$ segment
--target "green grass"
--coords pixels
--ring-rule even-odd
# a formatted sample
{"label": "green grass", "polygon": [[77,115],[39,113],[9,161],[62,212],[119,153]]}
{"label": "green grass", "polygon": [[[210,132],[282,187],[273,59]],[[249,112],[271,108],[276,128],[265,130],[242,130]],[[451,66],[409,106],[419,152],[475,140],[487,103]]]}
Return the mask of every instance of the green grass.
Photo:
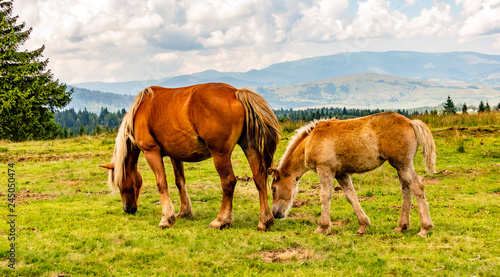
{"label": "green grass", "polygon": [[[187,182],[194,213],[193,218],[177,220],[173,228],[162,230],[158,228],[161,211],[153,173],[141,155],[139,166],[145,184],[138,211],[134,216],[122,212],[120,194],[109,194],[104,171],[97,165],[109,162],[113,149],[113,136],[82,137],[63,140],[14,143],[0,142],[0,156],[2,177],[0,214],[3,219],[0,225],[0,276],[7,276],[165,276],[210,275],[357,276],[499,276],[500,260],[500,138],[499,125],[487,125],[461,130],[440,126],[433,129],[438,151],[437,170],[442,173],[432,176],[425,176],[421,153],[415,161],[417,172],[425,177],[426,192],[435,228],[425,240],[416,236],[420,226],[416,208],[411,210],[412,229],[401,233],[392,233],[398,222],[402,198],[396,171],[387,164],[369,173],[352,176],[364,210],[373,222],[364,236],[355,236],[358,224],[352,208],[339,190],[334,193],[331,210],[333,233],[328,236],[314,234],[321,212],[317,176],[310,171],[301,180],[297,199],[303,199],[302,206],[292,208],[289,217],[275,221],[272,232],[256,232],[259,217],[258,194],[253,183],[238,182],[234,199],[234,223],[231,228],[222,230],[208,229],[208,224],[217,216],[222,195],[219,180],[211,161],[185,165]],[[16,270],[7,268],[9,247],[7,217],[7,165],[8,161],[15,161],[17,191]],[[233,159],[236,176],[252,175],[241,150],[237,147]],[[179,192],[175,189],[171,164],[166,159],[166,172],[174,205],[179,208]],[[285,131],[275,158],[276,162],[282,156],[291,134]]]}

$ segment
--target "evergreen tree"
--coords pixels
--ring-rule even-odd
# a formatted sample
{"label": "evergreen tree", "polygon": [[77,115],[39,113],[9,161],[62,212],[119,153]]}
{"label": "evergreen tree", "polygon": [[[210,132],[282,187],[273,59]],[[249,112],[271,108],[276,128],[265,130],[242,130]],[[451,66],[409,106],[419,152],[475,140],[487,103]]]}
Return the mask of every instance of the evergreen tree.
{"label": "evergreen tree", "polygon": [[444,113],[447,114],[455,114],[456,112],[456,108],[450,96],[449,95],[444,105]]}
{"label": "evergreen tree", "polygon": [[17,24],[18,16],[12,16],[13,5],[11,1],[0,0],[0,139],[7,139],[17,141],[31,139],[38,139],[50,137],[57,132],[58,126],[54,121],[54,113],[57,108],[62,108],[70,102],[71,91],[67,92],[65,85],[53,80],[53,76],[50,70],[46,70],[48,60],[41,60],[44,46],[34,51],[20,51],[21,46],[28,40],[32,29],[25,30],[25,23]]}
{"label": "evergreen tree", "polygon": [[478,109],[478,113],[485,112],[486,108],[483,101],[481,99]]}
{"label": "evergreen tree", "polygon": [[491,110],[491,108],[488,102],[486,102],[485,111],[486,112],[490,112]]}
{"label": "evergreen tree", "polygon": [[463,114],[467,114],[468,112],[468,110],[467,112],[468,108],[465,102],[462,107],[462,112]]}

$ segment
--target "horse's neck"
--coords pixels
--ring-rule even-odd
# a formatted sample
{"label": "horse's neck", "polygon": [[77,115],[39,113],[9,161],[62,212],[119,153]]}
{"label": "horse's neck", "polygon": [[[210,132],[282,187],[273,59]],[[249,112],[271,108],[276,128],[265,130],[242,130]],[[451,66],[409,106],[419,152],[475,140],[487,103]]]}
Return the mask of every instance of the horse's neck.
{"label": "horse's neck", "polygon": [[294,177],[299,178],[309,170],[305,163],[305,147],[307,139],[307,135],[301,142],[297,144],[297,145],[293,151],[282,164],[281,168],[279,170],[283,173]]}

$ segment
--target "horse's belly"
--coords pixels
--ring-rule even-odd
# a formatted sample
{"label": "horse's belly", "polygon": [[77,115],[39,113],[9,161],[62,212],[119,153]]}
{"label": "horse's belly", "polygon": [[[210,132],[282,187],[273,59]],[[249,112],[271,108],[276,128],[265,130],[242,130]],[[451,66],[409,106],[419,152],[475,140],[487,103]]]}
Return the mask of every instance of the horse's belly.
{"label": "horse's belly", "polygon": [[177,160],[187,162],[197,162],[205,160],[211,157],[211,154],[208,149],[205,143],[201,140],[197,138],[193,138],[189,139],[182,139],[173,141],[169,141],[162,143],[162,150],[165,156],[168,156]]}

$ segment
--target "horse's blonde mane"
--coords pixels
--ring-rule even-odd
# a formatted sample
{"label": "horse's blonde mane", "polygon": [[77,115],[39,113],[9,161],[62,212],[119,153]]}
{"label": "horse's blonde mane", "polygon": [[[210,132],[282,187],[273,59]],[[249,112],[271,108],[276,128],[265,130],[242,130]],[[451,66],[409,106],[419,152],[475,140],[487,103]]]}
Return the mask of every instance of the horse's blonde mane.
{"label": "horse's blonde mane", "polygon": [[124,117],[121,124],[116,138],[114,151],[112,159],[112,164],[114,165],[114,169],[109,174],[108,183],[112,191],[115,191],[121,187],[123,180],[126,174],[125,165],[125,160],[128,154],[127,140],[133,145],[136,145],[133,134],[134,128],[133,123],[135,115],[141,103],[146,95],[151,94],[151,97],[155,96],[152,88],[148,87],[140,92],[136,97],[131,107]]}
{"label": "horse's blonde mane", "polygon": [[301,142],[307,137],[316,126],[316,125],[321,122],[329,119],[321,119],[319,120],[314,120],[301,127],[296,130],[295,131],[295,135],[291,138],[290,142],[287,147],[284,154],[281,159],[277,169],[281,170],[285,162],[289,159],[291,155],[300,143]]}

